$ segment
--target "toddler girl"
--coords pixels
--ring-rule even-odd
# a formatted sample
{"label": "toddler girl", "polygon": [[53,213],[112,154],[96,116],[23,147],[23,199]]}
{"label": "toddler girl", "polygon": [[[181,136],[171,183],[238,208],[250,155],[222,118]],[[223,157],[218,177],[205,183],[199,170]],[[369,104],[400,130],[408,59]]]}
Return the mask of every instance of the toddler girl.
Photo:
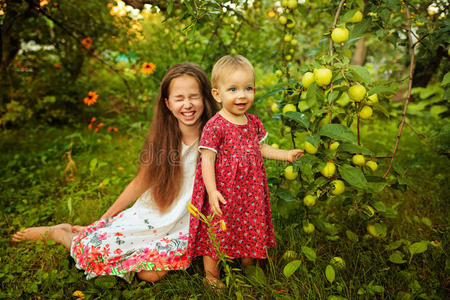
{"label": "toddler girl", "polygon": [[[214,222],[224,219],[226,226],[226,231],[217,230],[217,239],[225,253],[232,258],[242,258],[242,265],[246,266],[252,263],[252,258],[266,258],[266,250],[275,246],[275,241],[271,215],[269,194],[263,158],[292,162],[304,154],[302,150],[281,150],[262,143],[267,134],[259,117],[246,112],[254,103],[255,87],[254,69],[252,65],[245,57],[228,55],[223,57],[214,65],[212,73],[212,93],[216,101],[221,104],[222,109],[209,120],[203,130],[199,145],[201,156],[196,174],[192,202],[204,215],[215,214]],[[203,256],[206,278],[211,284],[219,284],[219,271],[213,246],[208,238],[206,224],[191,216],[188,249],[188,257]]]}

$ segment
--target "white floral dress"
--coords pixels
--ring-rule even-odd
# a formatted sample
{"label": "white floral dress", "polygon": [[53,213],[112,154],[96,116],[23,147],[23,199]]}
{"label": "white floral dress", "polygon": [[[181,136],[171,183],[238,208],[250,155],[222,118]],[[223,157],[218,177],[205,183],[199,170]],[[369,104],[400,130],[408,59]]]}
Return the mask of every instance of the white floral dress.
{"label": "white floral dress", "polygon": [[131,272],[138,272],[144,270],[171,270],[186,269],[189,265],[186,253],[189,229],[189,213],[186,207],[187,202],[191,200],[198,153],[198,141],[189,146],[182,144],[183,182],[179,197],[174,202],[168,212],[161,214],[152,199],[150,192],[146,191],[131,208],[125,210],[113,218],[101,219],[88,226],[85,230],[73,238],[70,252],[76,263],[77,268],[85,270],[87,279],[100,275],[116,275],[129,281]]}

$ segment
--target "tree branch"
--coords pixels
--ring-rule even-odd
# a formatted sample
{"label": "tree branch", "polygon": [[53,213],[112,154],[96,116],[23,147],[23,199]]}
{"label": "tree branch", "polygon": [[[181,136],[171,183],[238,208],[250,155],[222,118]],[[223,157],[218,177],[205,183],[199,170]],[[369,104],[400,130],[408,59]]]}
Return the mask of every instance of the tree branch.
{"label": "tree branch", "polygon": [[[122,75],[116,68],[100,57],[91,49],[87,49],[73,32],[73,31],[77,31],[66,28],[65,24],[64,24],[47,13],[46,11],[47,10],[40,7],[38,11],[38,12],[46,17],[59,27],[67,34],[80,44],[82,48],[88,52],[88,54],[92,56],[117,74],[121,79],[125,85],[128,91],[129,97],[134,99],[133,94],[133,93],[126,78],[122,76]],[[31,4],[35,6],[36,5],[32,0],[30,4]]]}
{"label": "tree branch", "polygon": [[[341,11],[343,6],[346,1],[347,0],[341,0],[341,2],[340,2],[335,16],[331,30],[331,31],[335,28]],[[329,43],[329,56],[332,56],[333,54],[333,42],[330,36]]]}
{"label": "tree branch", "polygon": [[439,153],[438,149],[435,148],[432,144],[427,141],[425,136],[417,131],[417,130],[412,127],[409,123],[405,121],[405,124],[418,136],[429,146],[437,153]]}
{"label": "tree branch", "polygon": [[414,65],[415,61],[414,47],[412,39],[412,33],[410,19],[410,13],[408,5],[406,3],[405,7],[408,23],[407,27],[408,35],[410,58],[409,84],[408,89],[408,94],[405,100],[402,116],[402,118],[396,140],[394,148],[392,153],[392,157],[388,168],[383,177],[384,179],[388,175],[392,167],[395,155],[398,149],[398,147],[403,128],[406,121],[406,115],[409,102],[411,97],[411,93],[413,82]]}

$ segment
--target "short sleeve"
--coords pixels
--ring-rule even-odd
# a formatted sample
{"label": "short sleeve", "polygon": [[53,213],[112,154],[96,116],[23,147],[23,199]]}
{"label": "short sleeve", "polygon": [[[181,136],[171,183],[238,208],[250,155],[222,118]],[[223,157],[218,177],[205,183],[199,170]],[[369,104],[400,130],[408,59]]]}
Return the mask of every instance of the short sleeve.
{"label": "short sleeve", "polygon": [[263,125],[261,120],[256,116],[255,117],[255,125],[257,133],[257,137],[260,144],[261,143],[267,138],[268,134]]}
{"label": "short sleeve", "polygon": [[199,144],[199,150],[203,148],[211,150],[217,153],[218,150],[222,140],[223,134],[223,130],[216,124],[208,122],[204,127],[202,133]]}

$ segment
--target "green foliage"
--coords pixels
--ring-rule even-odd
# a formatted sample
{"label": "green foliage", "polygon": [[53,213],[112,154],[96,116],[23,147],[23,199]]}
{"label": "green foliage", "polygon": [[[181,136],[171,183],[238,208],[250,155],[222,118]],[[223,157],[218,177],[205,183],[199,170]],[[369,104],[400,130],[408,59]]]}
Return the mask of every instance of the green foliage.
{"label": "green foliage", "polygon": [[[365,1],[346,1],[336,26],[345,26],[350,32],[349,40],[342,45],[333,45],[333,55],[329,55],[329,34],[339,1],[306,1],[291,9],[272,1],[175,1],[145,10],[136,18],[132,13],[112,14],[116,3],[103,1],[52,1],[40,11],[29,1],[9,5],[9,9],[27,17],[12,27],[10,35],[25,43],[33,41],[40,47],[13,53],[1,81],[0,131],[1,235],[0,298],[70,298],[77,289],[90,298],[217,298],[210,288],[204,286],[201,262],[195,260],[188,272],[174,272],[153,286],[134,278],[130,284],[111,277],[86,281],[82,272],[75,269],[65,250],[52,241],[14,245],[7,241],[19,228],[62,223],[89,224],[97,219],[117,197],[135,173],[138,154],[158,90],[159,82],[168,66],[181,61],[195,61],[209,71],[216,60],[224,54],[238,53],[248,57],[255,67],[258,93],[252,112],[259,114],[269,134],[269,142],[279,144],[282,149],[301,148],[305,140],[319,148],[316,154],[307,154],[292,165],[299,175],[296,181],[285,180],[282,175],[286,163],[267,161],[266,165],[277,241],[277,246],[269,251],[269,259],[242,271],[235,263],[226,263],[225,277],[231,284],[218,296],[239,298],[346,299],[361,298],[444,299],[449,264],[447,212],[450,136],[448,117],[449,82],[447,46],[449,26],[443,1],[406,1],[412,18],[407,19],[404,2],[395,0]],[[406,118],[411,128],[405,125],[391,172],[383,179],[392,151],[408,90],[409,56],[405,21],[412,24],[416,42],[416,65],[411,99]],[[313,82],[306,90],[301,84],[302,74],[323,66],[332,70],[332,83],[324,87]],[[361,102],[354,102],[347,94],[349,87],[361,83],[368,91]],[[377,171],[352,164],[352,156],[357,153],[378,163]],[[367,47],[367,56],[362,66],[352,64],[351,59],[362,40]],[[368,121],[359,118],[361,110],[376,93],[380,102],[371,105],[374,113]],[[329,179],[319,173],[330,160],[336,165],[336,173]],[[299,111],[273,114],[270,109],[273,104],[280,108],[292,103]],[[344,194],[334,195],[332,180],[342,179],[346,185]],[[91,90],[99,95],[96,103],[88,107],[83,101]],[[318,197],[315,206],[306,207],[301,199],[308,194]],[[347,268],[338,269],[329,260],[337,255],[344,259]],[[152,62],[157,68],[150,74],[141,71],[143,64]],[[361,23],[349,23],[357,10],[364,11]],[[317,230],[307,235],[301,227],[311,222]],[[280,25],[279,16],[286,16],[295,26]],[[81,43],[87,36],[93,40],[89,50]],[[0,15],[0,25],[8,21],[9,11]],[[56,129],[38,124],[71,125]],[[335,140],[341,144],[335,151],[328,147]],[[433,15],[427,12],[430,3],[438,9]],[[284,40],[285,35],[293,36],[291,43]]]}

